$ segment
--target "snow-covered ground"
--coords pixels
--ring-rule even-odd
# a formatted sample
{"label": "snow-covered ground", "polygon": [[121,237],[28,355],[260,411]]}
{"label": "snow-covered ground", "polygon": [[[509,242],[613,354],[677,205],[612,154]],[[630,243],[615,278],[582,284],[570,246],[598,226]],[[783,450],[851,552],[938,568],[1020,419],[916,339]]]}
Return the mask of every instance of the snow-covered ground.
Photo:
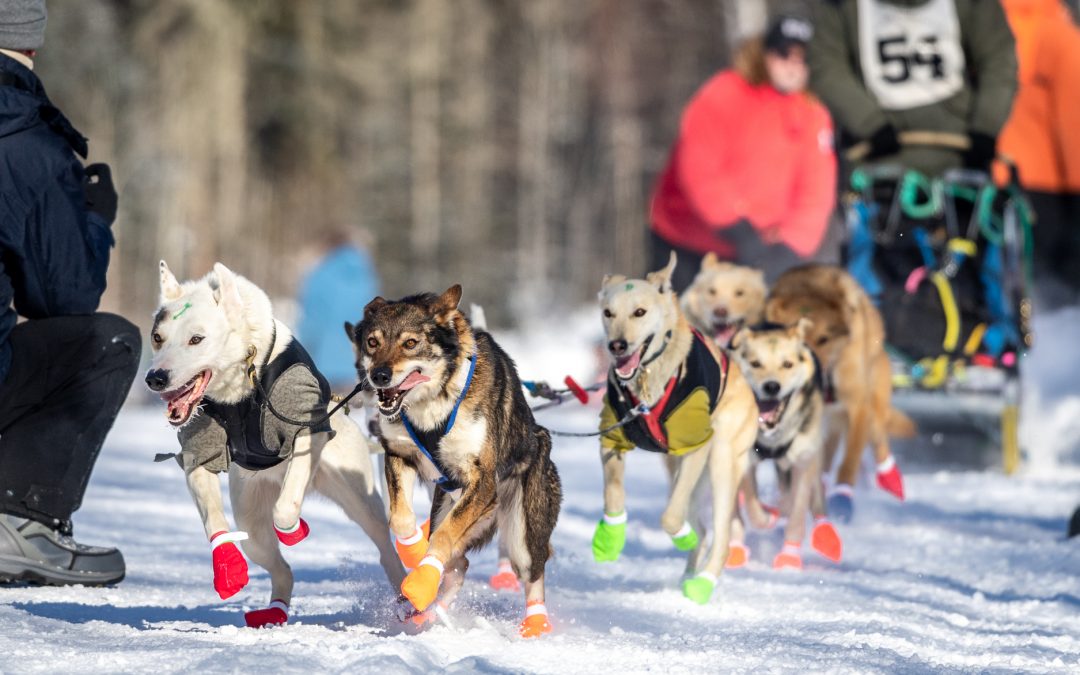
{"label": "snow-covered ground", "polygon": [[[601,478],[594,440],[556,439],[554,455],[564,483],[565,501],[554,539],[557,555],[548,570],[548,602],[556,632],[538,641],[524,641],[514,634],[523,610],[520,596],[494,593],[484,583],[495,567],[494,550],[476,556],[465,588],[451,614],[455,626],[438,625],[418,637],[393,631],[389,607],[393,599],[371,543],[330,503],[312,497],[304,508],[313,535],[287,554],[297,576],[292,626],[258,631],[243,628],[243,611],[265,605],[269,591],[268,575],[255,567],[248,587],[225,602],[212,589],[209,550],[176,464],[151,462],[155,453],[175,450],[175,440],[159,407],[126,408],[107,443],[75,526],[79,540],[120,545],[128,562],[128,577],[115,589],[0,587],[0,673],[61,672],[423,672],[850,672],[1080,672],[1080,542],[1064,540],[1065,520],[1080,499],[1076,449],[1080,402],[1080,361],[1074,345],[1080,310],[1045,317],[1038,326],[1043,341],[1029,363],[1029,412],[1022,429],[1031,455],[1021,475],[1007,478],[998,471],[941,471],[932,466],[906,466],[908,501],[902,504],[866,484],[859,487],[856,522],[841,527],[845,560],[836,566],[808,553],[804,572],[774,572],[769,564],[780,544],[780,532],[755,533],[750,566],[724,575],[711,603],[700,607],[683,598],[678,586],[684,563],[658,525],[667,483],[656,455],[632,455],[627,478],[630,521],[627,547],[620,562],[598,566],[591,558],[590,541],[601,507]],[[599,323],[591,316],[568,318],[556,335],[550,326],[505,337],[504,344],[525,376],[558,381],[564,373],[587,377],[592,359],[587,340]],[[595,427],[596,409],[569,404],[540,416],[552,428],[586,430]]]}

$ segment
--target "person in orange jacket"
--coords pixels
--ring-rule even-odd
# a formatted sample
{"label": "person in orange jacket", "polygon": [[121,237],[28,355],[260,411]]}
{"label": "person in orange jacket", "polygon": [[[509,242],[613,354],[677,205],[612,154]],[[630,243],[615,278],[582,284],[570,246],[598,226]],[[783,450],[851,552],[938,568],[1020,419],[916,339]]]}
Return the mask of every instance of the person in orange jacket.
{"label": "person in orange jacket", "polygon": [[1016,163],[1021,183],[1028,193],[1037,216],[1034,233],[1035,275],[1042,298],[1047,304],[1077,303],[1080,299],[1080,267],[1074,262],[1080,253],[1080,108],[1077,104],[1076,90],[1080,83],[1080,31],[1062,0],[1003,0],[1002,4],[1016,41],[1019,70],[1019,89],[1009,118],[999,138],[999,151]]}
{"label": "person in orange jacket", "polygon": [[812,258],[820,247],[835,205],[837,168],[832,141],[832,122],[824,106],[806,92],[808,73],[805,55],[813,30],[808,20],[786,15],[775,20],[763,38],[749,39],[738,51],[734,68],[717,73],[700,88],[683,111],[680,133],[654,191],[651,207],[653,269],[664,266],[672,249],[680,256],[672,283],[679,292],[691,283],[705,253],[714,252],[719,258],[763,268],[770,282],[787,268]]}

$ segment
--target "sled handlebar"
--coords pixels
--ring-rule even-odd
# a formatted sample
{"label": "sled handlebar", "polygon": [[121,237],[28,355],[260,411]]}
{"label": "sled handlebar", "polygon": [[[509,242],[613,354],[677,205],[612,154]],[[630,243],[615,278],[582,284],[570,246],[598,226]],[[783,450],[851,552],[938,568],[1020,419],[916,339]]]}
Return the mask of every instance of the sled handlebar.
{"label": "sled handlebar", "polygon": [[[919,146],[932,147],[965,151],[970,148],[970,139],[964,134],[933,131],[905,131],[898,134],[899,143],[903,146]],[[860,141],[843,152],[844,158],[849,161],[856,162],[865,159],[871,150],[871,144],[867,141]]]}

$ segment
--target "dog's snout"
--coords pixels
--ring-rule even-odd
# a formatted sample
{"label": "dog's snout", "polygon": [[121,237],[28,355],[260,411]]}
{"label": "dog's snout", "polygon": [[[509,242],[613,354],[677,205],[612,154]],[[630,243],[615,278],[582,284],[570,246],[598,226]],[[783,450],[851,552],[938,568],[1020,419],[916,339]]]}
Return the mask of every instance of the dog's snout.
{"label": "dog's snout", "polygon": [[390,367],[386,366],[381,366],[370,370],[370,378],[373,384],[379,387],[385,387],[390,384],[392,377],[392,371]]}
{"label": "dog's snout", "polygon": [[778,395],[781,389],[780,383],[776,381],[768,381],[762,384],[762,389],[765,394],[769,396],[774,397]]}
{"label": "dog's snout", "polygon": [[157,392],[163,391],[168,386],[169,378],[169,374],[167,370],[161,369],[153,369],[148,372],[145,378],[145,382],[150,389]]}
{"label": "dog's snout", "polygon": [[617,356],[621,356],[626,352],[628,345],[626,339],[616,339],[618,340],[613,340],[608,343],[608,348],[611,354]]}
{"label": "dog's snout", "polygon": [[714,308],[713,313],[716,318],[722,320],[728,318],[728,309],[721,307],[717,307],[719,308]]}

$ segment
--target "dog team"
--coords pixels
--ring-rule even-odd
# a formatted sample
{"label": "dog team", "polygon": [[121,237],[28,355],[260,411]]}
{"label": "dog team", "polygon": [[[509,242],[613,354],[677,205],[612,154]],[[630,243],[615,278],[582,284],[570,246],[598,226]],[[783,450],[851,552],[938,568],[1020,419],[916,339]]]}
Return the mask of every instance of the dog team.
{"label": "dog team", "polygon": [[[270,572],[271,598],[265,607],[245,613],[247,626],[260,627],[288,623],[294,575],[279,548],[303,542],[311,530],[301,515],[306,492],[314,490],[339,505],[376,545],[387,579],[400,594],[397,613],[404,625],[425,626],[454,600],[468,567],[467,554],[498,538],[500,553],[524,587],[525,609],[519,635],[533,638],[553,630],[545,604],[545,571],[562,497],[549,431],[535,422],[512,359],[459,309],[461,286],[391,301],[378,297],[364,305],[358,323],[343,326],[355,350],[359,400],[375,413],[371,430],[385,454],[386,500],[379,496],[372,455],[380,450],[332,397],[329,386],[287,326],[276,319],[265,292],[219,263],[202,279],[179,282],[163,260],[160,264],[160,303],[150,335],[153,355],[145,383],[167,403],[167,421],[178,430],[180,463],[210,544],[215,591],[225,600],[248,584],[248,559]],[[769,290],[760,271],[705,257],[694,283],[678,298],[670,282],[677,262],[673,253],[667,266],[639,280],[611,274],[603,279],[599,302],[610,361],[599,432],[604,508],[591,544],[595,561],[616,561],[626,542],[624,471],[627,452],[636,448],[662,453],[671,487],[660,521],[676,548],[688,553],[682,593],[693,602],[708,603],[722,571],[747,562],[746,527],[769,528],[786,519],[783,547],[772,563],[777,568],[800,568],[808,516],[812,516],[811,547],[830,561],[842,558],[841,539],[827,518],[851,519],[853,487],[865,445],[873,445],[879,486],[903,499],[902,481],[887,439],[913,433],[912,422],[890,406],[891,377],[881,318],[857,283],[839,268],[813,264],[788,270]],[[757,494],[756,467],[764,459],[775,462],[780,503],[767,507]],[[411,502],[417,479],[432,487],[431,517],[421,525]],[[843,438],[845,452],[828,502],[823,479]],[[227,520],[218,478],[225,471],[236,529]]]}

